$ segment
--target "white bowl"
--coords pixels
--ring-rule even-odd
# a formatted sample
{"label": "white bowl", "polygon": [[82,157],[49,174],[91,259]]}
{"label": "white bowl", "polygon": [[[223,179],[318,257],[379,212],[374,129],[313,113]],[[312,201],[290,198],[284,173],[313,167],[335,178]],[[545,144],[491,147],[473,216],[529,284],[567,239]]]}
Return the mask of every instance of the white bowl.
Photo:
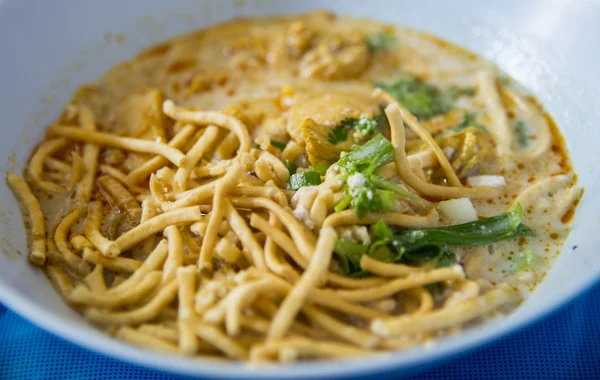
{"label": "white bowl", "polygon": [[328,8],[338,13],[367,17],[409,26],[436,34],[465,47],[497,63],[501,68],[534,92],[556,119],[567,137],[575,167],[586,192],[573,224],[573,231],[547,279],[517,311],[508,317],[442,340],[435,346],[345,362],[325,362],[249,368],[242,364],[215,363],[152,352],[121,343],[96,330],[63,303],[41,272],[27,263],[25,237],[18,207],[10,191],[3,183],[0,187],[0,301],[37,325],[72,342],[103,354],[145,366],[188,375],[248,378],[291,378],[356,376],[394,371],[406,374],[445,358],[483,345],[533,323],[564,305],[600,278],[599,242],[600,198],[597,165],[599,157],[598,104],[600,100],[600,77],[596,68],[600,53],[596,39],[600,32],[600,8],[595,2],[505,0],[501,2],[421,0],[417,2],[371,1],[250,1],[148,0],[141,2],[56,0],[52,1],[0,0],[0,150],[3,154],[2,169],[20,171],[35,143],[40,140],[45,126],[56,118],[76,87],[97,77],[116,63],[131,56],[140,49],[177,34],[235,17],[307,11],[316,8]]}

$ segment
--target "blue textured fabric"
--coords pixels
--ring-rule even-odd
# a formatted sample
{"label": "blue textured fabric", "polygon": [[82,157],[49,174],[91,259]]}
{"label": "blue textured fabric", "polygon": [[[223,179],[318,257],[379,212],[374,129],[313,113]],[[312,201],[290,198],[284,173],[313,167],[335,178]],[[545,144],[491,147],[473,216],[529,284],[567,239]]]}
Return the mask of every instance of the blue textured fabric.
{"label": "blue textured fabric", "polygon": [[[455,359],[407,378],[411,380],[424,379],[476,380],[527,379],[600,379],[600,289],[598,285],[551,317],[534,326],[477,351]],[[54,379],[59,380],[120,379],[166,380],[177,377],[114,360],[77,347],[34,326],[0,305],[0,380],[22,380]],[[380,374],[373,378],[381,379],[402,378],[397,374],[385,376]]]}

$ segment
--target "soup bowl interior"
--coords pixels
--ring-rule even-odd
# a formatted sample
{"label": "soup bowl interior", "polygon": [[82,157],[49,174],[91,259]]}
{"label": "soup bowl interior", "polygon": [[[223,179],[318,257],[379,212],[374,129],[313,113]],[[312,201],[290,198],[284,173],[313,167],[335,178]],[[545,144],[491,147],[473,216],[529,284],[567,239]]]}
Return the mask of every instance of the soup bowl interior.
{"label": "soup bowl interior", "polygon": [[575,169],[585,193],[572,225],[572,232],[554,266],[538,289],[511,315],[441,340],[437,344],[355,360],[344,364],[328,362],[252,367],[237,363],[216,363],[151,352],[116,341],[91,326],[78,314],[65,305],[39,269],[28,264],[26,238],[19,209],[11,192],[4,183],[0,187],[0,301],[37,325],[74,343],[116,358],[167,371],[201,376],[287,378],[358,376],[391,371],[401,371],[406,374],[437,361],[482,345],[532,323],[556,310],[584,291],[600,278],[600,261],[595,257],[599,247],[600,185],[596,167],[599,158],[596,105],[600,100],[600,79],[594,66],[600,57],[594,38],[600,33],[600,25],[594,21],[600,16],[600,7],[589,2],[554,1],[551,6],[543,1],[520,1],[488,2],[466,1],[442,2],[427,0],[417,2],[375,1],[248,1],[148,0],[136,5],[110,0],[100,2],[0,0],[0,64],[1,166],[4,171],[21,171],[31,150],[42,137],[44,128],[55,119],[77,86],[95,79],[116,63],[130,57],[138,50],[177,34],[237,17],[301,12],[316,9],[329,9],[337,13],[370,18],[427,31],[467,48],[490,60],[533,92],[554,117],[567,139]]}

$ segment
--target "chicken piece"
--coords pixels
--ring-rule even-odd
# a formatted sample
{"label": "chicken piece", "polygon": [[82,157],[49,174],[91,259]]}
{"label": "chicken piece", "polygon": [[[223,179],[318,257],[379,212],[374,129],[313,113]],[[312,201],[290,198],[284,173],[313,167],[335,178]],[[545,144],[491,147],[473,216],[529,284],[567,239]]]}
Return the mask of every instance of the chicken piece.
{"label": "chicken piece", "polygon": [[346,79],[350,79],[355,78],[362,74],[368,67],[370,63],[370,55],[368,50],[361,38],[345,37],[335,35],[322,38],[313,48],[303,55],[300,64],[300,76],[307,78],[318,78],[327,80]]}
{"label": "chicken piece", "polygon": [[314,164],[324,161],[336,161],[342,151],[348,151],[356,141],[350,132],[347,140],[336,144],[331,144],[328,140],[329,133],[345,119],[350,118],[359,118],[363,116],[372,118],[379,114],[379,108],[377,102],[370,97],[361,94],[351,93],[328,93],[324,94],[317,94],[295,104],[290,108],[287,126],[288,133],[297,143],[306,148],[310,162]]}
{"label": "chicken piece", "polygon": [[[448,157],[451,164],[460,179],[463,180],[470,176],[480,174],[490,174],[499,172],[498,163],[494,156],[493,147],[493,142],[488,134],[470,126],[462,131],[435,139]],[[433,168],[428,170],[428,180],[434,183],[442,183],[444,175],[439,168]]]}

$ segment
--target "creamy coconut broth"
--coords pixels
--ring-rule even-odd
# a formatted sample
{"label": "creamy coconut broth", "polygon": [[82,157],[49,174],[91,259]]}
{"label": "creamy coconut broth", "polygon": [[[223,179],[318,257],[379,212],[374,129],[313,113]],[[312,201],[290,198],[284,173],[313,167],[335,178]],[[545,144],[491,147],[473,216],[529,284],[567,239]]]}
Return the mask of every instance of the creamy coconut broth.
{"label": "creamy coconut broth", "polygon": [[336,358],[404,348],[425,342],[511,311],[540,283],[560,252],[581,194],[560,132],[549,115],[528,92],[484,60],[435,36],[373,21],[317,12],[294,16],[235,20],[163,42],[114,67],[100,79],[80,87],[32,156],[22,178],[12,173],[7,178],[25,209],[31,247],[30,260],[43,268],[66,301],[94,324],[122,340],[149,348],[186,355],[256,361]]}

